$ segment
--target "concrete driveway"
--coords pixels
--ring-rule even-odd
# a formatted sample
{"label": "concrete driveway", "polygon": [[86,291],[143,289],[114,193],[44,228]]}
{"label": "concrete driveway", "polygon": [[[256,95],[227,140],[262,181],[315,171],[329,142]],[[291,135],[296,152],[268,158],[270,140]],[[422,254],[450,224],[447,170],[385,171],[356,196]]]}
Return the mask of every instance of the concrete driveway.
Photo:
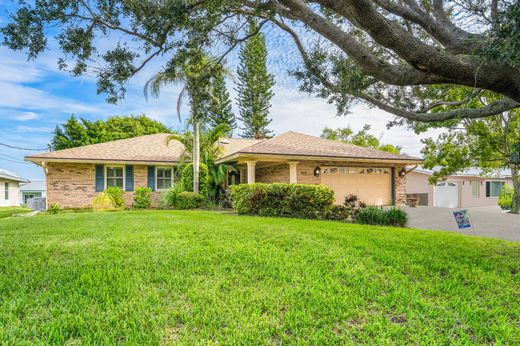
{"label": "concrete driveway", "polygon": [[499,208],[467,208],[473,225],[473,229],[469,229],[459,230],[452,213],[456,209],[435,207],[418,207],[416,208],[404,207],[409,216],[408,226],[414,228],[429,230],[442,230],[451,231],[463,234],[514,241],[520,241],[520,215],[514,215],[502,212]]}

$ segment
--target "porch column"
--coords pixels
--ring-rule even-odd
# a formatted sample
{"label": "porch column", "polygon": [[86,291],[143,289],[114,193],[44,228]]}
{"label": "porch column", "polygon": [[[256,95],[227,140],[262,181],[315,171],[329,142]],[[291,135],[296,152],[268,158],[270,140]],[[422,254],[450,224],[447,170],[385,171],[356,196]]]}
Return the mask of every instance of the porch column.
{"label": "porch column", "polygon": [[247,167],[247,180],[248,184],[252,184],[255,183],[255,171],[256,161],[246,161]]}
{"label": "porch column", "polygon": [[289,161],[288,163],[289,165],[290,181],[288,181],[292,184],[296,184],[297,182],[297,166],[299,162],[297,161]]}

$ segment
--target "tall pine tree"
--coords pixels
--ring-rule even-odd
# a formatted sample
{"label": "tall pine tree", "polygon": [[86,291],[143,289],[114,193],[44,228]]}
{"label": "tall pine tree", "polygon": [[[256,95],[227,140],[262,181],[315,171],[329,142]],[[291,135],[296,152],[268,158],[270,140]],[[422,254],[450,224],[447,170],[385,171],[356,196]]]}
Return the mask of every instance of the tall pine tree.
{"label": "tall pine tree", "polygon": [[232,105],[229,93],[226,87],[225,79],[223,73],[219,73],[213,78],[212,85],[212,98],[210,107],[209,124],[214,128],[222,124],[229,126],[228,136],[232,138],[233,132],[237,125],[235,116],[232,111]]}
{"label": "tall pine tree", "polygon": [[[239,119],[243,122],[242,133],[242,137],[259,139],[264,138],[271,138],[272,132],[268,127],[272,120],[269,117],[270,100],[274,94],[272,90],[274,83],[274,77],[267,70],[267,52],[265,38],[264,34],[259,33],[251,37],[241,49],[239,54],[240,62],[237,73],[238,77],[237,91],[240,114]],[[258,27],[256,22],[250,22],[249,33],[251,34],[257,31]]]}

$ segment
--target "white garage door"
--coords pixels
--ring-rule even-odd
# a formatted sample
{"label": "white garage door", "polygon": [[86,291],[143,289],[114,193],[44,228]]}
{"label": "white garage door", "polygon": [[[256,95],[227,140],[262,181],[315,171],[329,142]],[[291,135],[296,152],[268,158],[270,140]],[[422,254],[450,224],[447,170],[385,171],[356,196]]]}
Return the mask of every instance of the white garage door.
{"label": "white garage door", "polygon": [[334,190],[336,198],[336,204],[342,204],[346,196],[350,194],[357,195],[360,200],[370,205],[391,205],[392,201],[391,182],[391,168],[371,168],[349,167],[322,167],[321,178],[321,182]]}
{"label": "white garage door", "polygon": [[435,185],[435,191],[434,195],[435,197],[434,206],[439,207],[454,208],[458,208],[459,192],[459,188],[457,183],[451,182],[443,182]]}

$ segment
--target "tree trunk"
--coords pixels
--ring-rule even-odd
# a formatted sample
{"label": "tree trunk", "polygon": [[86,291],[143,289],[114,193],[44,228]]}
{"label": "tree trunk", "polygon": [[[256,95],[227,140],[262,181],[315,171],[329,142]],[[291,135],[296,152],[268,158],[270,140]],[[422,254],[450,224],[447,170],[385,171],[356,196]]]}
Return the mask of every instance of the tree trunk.
{"label": "tree trunk", "polygon": [[514,164],[511,167],[512,176],[514,193],[513,198],[513,202],[511,212],[513,214],[519,214],[520,206],[520,178],[518,169],[518,165]]}
{"label": "tree trunk", "polygon": [[199,120],[193,118],[193,156],[192,154],[193,160],[193,192],[199,193],[199,178],[200,156],[200,127]]}

